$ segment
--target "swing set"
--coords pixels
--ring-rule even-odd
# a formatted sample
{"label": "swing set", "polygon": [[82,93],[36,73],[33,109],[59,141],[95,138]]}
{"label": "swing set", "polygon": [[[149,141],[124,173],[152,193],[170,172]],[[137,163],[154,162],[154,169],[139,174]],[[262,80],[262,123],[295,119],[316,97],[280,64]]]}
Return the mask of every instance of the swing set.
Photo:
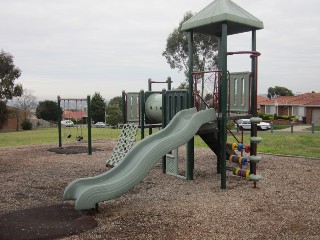
{"label": "swing set", "polygon": [[[58,107],[58,112],[60,113],[61,111],[61,104],[63,101],[63,112],[66,114],[72,107],[71,102],[75,102],[75,111],[78,112],[78,102],[80,102],[80,109],[82,105],[82,102],[86,102],[87,106],[87,118],[88,140],[88,154],[91,155],[92,153],[91,124],[92,123],[91,118],[91,112],[90,97],[88,94],[87,98],[62,98],[59,96],[57,97]],[[75,125],[71,116],[67,116],[66,119],[62,120],[63,116],[64,115],[60,114],[58,119],[58,124],[59,144],[59,148],[62,148],[62,126],[64,126],[64,139],[68,139],[72,138],[72,130],[75,126],[76,128],[76,138],[75,136],[76,141],[80,142],[80,141],[84,140],[83,133],[82,129],[83,131],[84,126],[83,119],[81,119],[80,126],[79,126],[77,118],[75,121],[76,123]]]}

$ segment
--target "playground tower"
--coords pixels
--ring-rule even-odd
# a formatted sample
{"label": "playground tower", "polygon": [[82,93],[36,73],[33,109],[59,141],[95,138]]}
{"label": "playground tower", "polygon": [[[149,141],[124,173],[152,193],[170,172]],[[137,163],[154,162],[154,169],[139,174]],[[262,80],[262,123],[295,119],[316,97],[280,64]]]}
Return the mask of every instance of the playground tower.
{"label": "playground tower", "polygon": [[[230,88],[228,88],[228,73],[227,64],[228,56],[236,54],[249,54],[251,59],[250,88],[251,91],[249,101],[250,106],[247,113],[249,117],[253,118],[257,117],[257,104],[258,56],[261,54],[256,51],[256,31],[263,28],[263,22],[234,3],[230,0],[215,0],[197,14],[191,18],[182,25],[182,30],[189,33],[188,41],[189,57],[189,80],[188,103],[190,107],[193,106],[193,55],[193,33],[199,33],[212,35],[218,38],[218,55],[219,59],[218,64],[218,68],[221,72],[221,79],[219,83],[218,98],[218,126],[219,130],[218,137],[218,150],[215,151],[218,157],[218,170],[221,174],[221,188],[226,189],[226,151],[225,146],[227,139],[227,123],[228,119],[237,119],[236,115],[232,116],[232,112],[228,111],[230,108],[230,101],[228,104],[228,95],[230,95]],[[228,35],[244,33],[245,32],[252,32],[251,50],[247,51],[232,52],[228,52],[227,45]],[[257,125],[252,123],[251,132],[251,140],[261,140],[257,137]],[[193,139],[188,142],[188,156],[193,158],[194,141]],[[251,141],[250,155],[255,156],[256,154],[257,141]],[[250,164],[250,171],[255,173],[255,163]]]}

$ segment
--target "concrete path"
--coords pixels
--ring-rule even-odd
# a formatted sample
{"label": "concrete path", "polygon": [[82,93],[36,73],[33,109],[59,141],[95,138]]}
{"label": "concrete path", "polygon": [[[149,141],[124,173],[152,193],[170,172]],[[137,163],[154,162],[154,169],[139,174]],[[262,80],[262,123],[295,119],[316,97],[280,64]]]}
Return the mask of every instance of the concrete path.
{"label": "concrete path", "polygon": [[[309,131],[305,129],[311,128],[311,125],[294,125],[293,128],[293,132],[294,132],[308,131],[309,133]],[[291,127],[289,127],[287,128],[278,130],[274,130],[274,131],[279,132],[289,132],[287,131],[291,132]]]}

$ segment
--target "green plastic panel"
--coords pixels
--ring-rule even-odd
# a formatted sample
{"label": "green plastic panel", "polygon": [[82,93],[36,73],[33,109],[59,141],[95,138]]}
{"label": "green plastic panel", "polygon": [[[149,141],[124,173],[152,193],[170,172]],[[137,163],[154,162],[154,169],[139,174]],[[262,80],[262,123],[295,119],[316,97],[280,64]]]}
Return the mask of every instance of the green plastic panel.
{"label": "green plastic panel", "polygon": [[127,122],[132,123],[138,123],[139,121],[139,99],[140,93],[138,92],[128,92],[127,95],[126,103],[127,117]]}
{"label": "green plastic panel", "polygon": [[187,108],[187,90],[181,90],[183,89],[179,90],[172,90],[166,91],[166,116],[166,122],[169,123],[172,119],[178,112]]}
{"label": "green plastic panel", "polygon": [[237,113],[246,113],[250,112],[250,72],[239,72],[237,73],[230,73],[229,86],[229,94],[230,94],[229,98],[230,112]]}

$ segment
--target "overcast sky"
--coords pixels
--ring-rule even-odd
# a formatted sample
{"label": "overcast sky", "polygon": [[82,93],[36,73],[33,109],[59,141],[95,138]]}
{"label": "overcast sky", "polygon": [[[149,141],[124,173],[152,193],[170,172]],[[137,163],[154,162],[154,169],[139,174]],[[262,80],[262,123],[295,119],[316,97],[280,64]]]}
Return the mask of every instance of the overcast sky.
{"label": "overcast sky", "polygon": [[[64,98],[82,98],[97,91],[106,99],[121,95],[121,90],[132,91],[147,90],[147,78],[159,81],[164,80],[171,75],[174,87],[184,80],[184,75],[176,70],[171,70],[162,54],[165,48],[166,39],[173,28],[177,27],[185,12],[189,11],[198,12],[212,2],[211,0],[91,0],[0,0],[0,49],[13,54],[15,63],[23,72],[18,81],[26,88],[32,90],[39,100],[54,99],[59,95]],[[288,1],[270,0],[234,0],[234,2],[264,22],[264,29],[257,32],[257,50],[262,54],[259,60],[259,73],[258,94],[267,93],[268,87],[283,86],[295,92],[320,92],[320,34],[319,30],[320,22],[319,8],[320,4],[318,0],[292,0]],[[251,50],[251,33],[245,33],[228,37],[228,51]],[[249,56],[233,56],[228,58],[230,71],[249,71]],[[155,89],[163,89],[163,84]]]}

